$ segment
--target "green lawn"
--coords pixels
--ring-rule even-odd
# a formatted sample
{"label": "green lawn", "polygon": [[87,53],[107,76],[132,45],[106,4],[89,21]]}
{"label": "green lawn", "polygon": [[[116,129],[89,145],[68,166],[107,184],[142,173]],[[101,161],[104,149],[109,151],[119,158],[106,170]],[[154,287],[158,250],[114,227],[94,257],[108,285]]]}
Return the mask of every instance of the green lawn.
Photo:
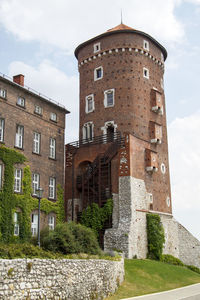
{"label": "green lawn", "polygon": [[200,283],[200,275],[184,267],[176,266],[156,261],[150,260],[137,260],[135,259],[131,260],[125,259],[125,279],[123,283],[119,288],[116,294],[106,299],[107,300],[114,300],[126,298],[145,294],[158,292],[197,283]]}

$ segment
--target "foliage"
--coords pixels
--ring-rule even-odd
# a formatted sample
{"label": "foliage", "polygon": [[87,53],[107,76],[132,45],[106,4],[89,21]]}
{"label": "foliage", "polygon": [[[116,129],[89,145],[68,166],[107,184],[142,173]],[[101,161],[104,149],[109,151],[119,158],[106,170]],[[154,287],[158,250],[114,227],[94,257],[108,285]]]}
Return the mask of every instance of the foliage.
{"label": "foliage", "polygon": [[97,236],[99,235],[99,231],[102,229],[105,222],[112,214],[113,206],[113,201],[112,199],[108,199],[106,203],[102,208],[100,207],[95,203],[93,203],[83,210],[81,217],[81,224],[85,225],[85,226],[90,228],[94,231]]}
{"label": "foliage", "polygon": [[[18,240],[25,241],[29,240],[31,236],[31,232],[30,215],[33,210],[38,208],[38,199],[32,197],[31,171],[29,166],[25,166],[23,170],[24,175],[23,178],[23,184],[22,188],[23,194],[16,194],[13,192],[14,178],[14,164],[23,164],[26,160],[25,156],[16,150],[10,149],[4,146],[0,146],[0,159],[4,164],[4,181],[2,190],[0,192],[0,223],[1,239],[5,242],[14,242]],[[58,185],[57,196],[57,200],[55,203],[50,201],[45,198],[41,200],[41,209],[45,214],[49,214],[51,212],[55,212],[57,219],[57,223],[64,222],[64,205],[63,192],[61,186]],[[14,230],[13,215],[15,211],[20,211],[19,218],[19,229],[20,227],[19,237],[13,237]]]}
{"label": "foliage", "polygon": [[179,259],[173,256],[168,254],[165,254],[161,256],[160,260],[163,262],[175,265],[184,266],[184,263]]}
{"label": "foliage", "polygon": [[72,222],[70,223],[58,224],[53,231],[46,229],[41,232],[41,245],[44,249],[49,250],[55,252],[59,252],[63,254],[84,253],[97,254],[101,253],[97,240],[96,236],[92,230],[80,224],[76,224]]}
{"label": "foliage", "polygon": [[200,269],[198,267],[191,265],[186,265],[186,267],[194,272],[198,273],[199,275],[200,273]]}
{"label": "foliage", "polygon": [[164,232],[164,230],[162,224],[160,220],[160,216],[156,214],[147,214],[147,229],[148,249],[148,257],[154,259],[156,259],[160,260],[162,255],[163,245],[165,241]]}

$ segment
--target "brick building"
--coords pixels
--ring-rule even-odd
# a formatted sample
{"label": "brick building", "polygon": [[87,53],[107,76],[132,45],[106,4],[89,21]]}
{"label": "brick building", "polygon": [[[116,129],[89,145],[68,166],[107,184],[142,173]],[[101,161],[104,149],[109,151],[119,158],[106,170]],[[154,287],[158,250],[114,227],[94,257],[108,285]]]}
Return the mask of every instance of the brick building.
{"label": "brick building", "polygon": [[[43,197],[47,198],[52,201],[56,201],[57,197],[57,184],[64,186],[64,142],[65,120],[65,114],[69,112],[60,104],[36,92],[29,88],[24,86],[24,75],[20,75],[14,76],[12,80],[5,76],[0,76],[0,144],[10,148],[14,148],[24,154],[27,159],[27,163],[30,167],[32,174],[32,180],[33,196],[36,196],[36,190],[39,186],[43,188]],[[14,193],[22,193],[23,165],[17,165],[14,172]],[[37,231],[37,211],[32,216],[32,225]],[[3,179],[3,163],[0,161],[0,184],[2,187]],[[54,218],[50,218],[53,225],[54,223]]]}
{"label": "brick building", "polygon": [[166,236],[165,252],[179,257],[180,246],[178,236],[176,240],[173,235],[179,232],[177,223],[173,219],[172,210],[169,171],[165,100],[163,80],[164,70],[164,62],[167,56],[166,49],[153,38],[147,34],[124,25],[120,25],[83,43],[76,48],[75,55],[78,61],[80,78],[80,120],[79,141],[66,145],[66,177],[65,188],[66,212],[68,220],[77,218],[78,213],[95,201],[99,206],[103,206],[109,197],[113,198],[114,205],[111,228],[105,231],[104,240],[104,249],[111,249],[116,248],[124,251],[127,257],[147,257],[146,214],[150,212],[160,214],[165,228]]}

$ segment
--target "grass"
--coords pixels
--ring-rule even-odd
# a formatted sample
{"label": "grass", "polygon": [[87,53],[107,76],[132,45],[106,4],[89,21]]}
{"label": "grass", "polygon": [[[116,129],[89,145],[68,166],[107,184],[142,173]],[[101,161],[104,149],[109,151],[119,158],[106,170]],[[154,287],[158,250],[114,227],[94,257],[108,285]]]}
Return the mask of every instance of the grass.
{"label": "grass", "polygon": [[152,293],[160,292],[166,290],[173,289],[196,283],[200,283],[200,275],[186,268],[187,267],[176,266],[160,262],[151,260],[131,260],[125,259],[125,279],[123,283],[114,295],[110,297],[106,298],[106,300],[115,300],[120,299]]}

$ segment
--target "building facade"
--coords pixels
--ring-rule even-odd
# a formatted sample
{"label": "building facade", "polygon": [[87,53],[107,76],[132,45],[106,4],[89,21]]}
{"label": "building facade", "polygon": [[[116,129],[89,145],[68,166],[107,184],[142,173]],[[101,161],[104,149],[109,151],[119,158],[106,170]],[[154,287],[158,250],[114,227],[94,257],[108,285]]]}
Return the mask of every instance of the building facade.
{"label": "building facade", "polygon": [[135,256],[142,258],[147,256],[146,215],[149,212],[160,214],[164,223],[166,234],[165,251],[179,257],[178,236],[176,242],[172,232],[179,232],[174,229],[172,211],[169,171],[164,82],[164,62],[167,56],[166,49],[153,38],[147,34],[124,25],[120,25],[106,32],[83,43],[76,48],[75,55],[78,61],[80,78],[80,120],[79,141],[66,145],[66,178],[73,178],[65,183],[66,211],[68,219],[76,219],[81,211],[94,201],[102,207],[109,197],[113,198],[114,205],[111,228],[105,231],[104,240],[104,249],[117,249],[124,251],[128,258]]}
{"label": "building facade", "polygon": [[[65,116],[68,111],[61,105],[24,86],[24,77],[21,73],[20,75],[14,76],[12,80],[4,76],[0,76],[0,145],[15,149],[24,155],[27,159],[26,164],[29,165],[32,175],[32,194],[34,198],[37,194],[36,190],[40,187],[43,189],[43,197],[48,199],[54,203],[57,199],[57,185],[64,187],[64,146],[65,124]],[[24,165],[16,164],[14,171],[14,192],[17,194],[22,194],[22,182]],[[38,218],[37,210],[31,215],[32,233],[36,235]],[[3,162],[0,161],[0,187],[3,187],[4,171]],[[54,216],[48,223],[55,223]]]}

